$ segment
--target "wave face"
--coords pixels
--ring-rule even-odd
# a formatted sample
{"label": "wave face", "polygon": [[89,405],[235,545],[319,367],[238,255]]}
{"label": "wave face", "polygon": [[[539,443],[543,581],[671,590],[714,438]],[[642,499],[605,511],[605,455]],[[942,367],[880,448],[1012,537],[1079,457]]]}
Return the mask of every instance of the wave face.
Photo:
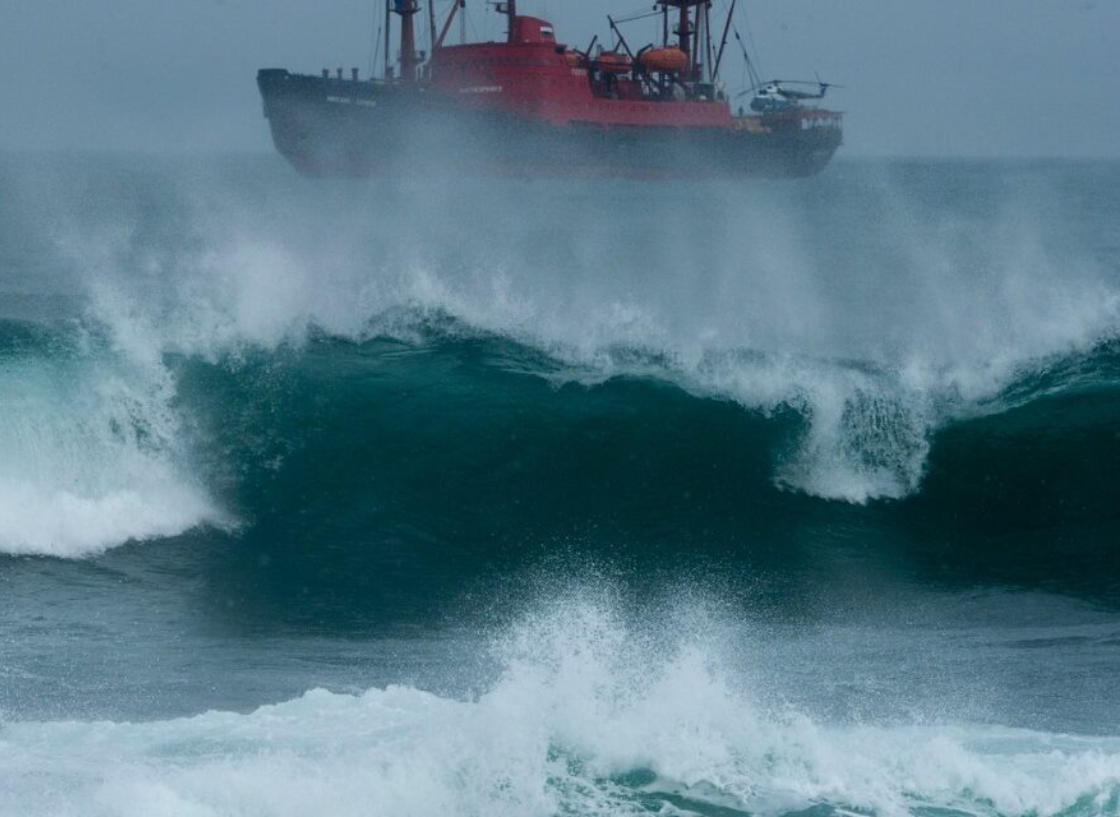
{"label": "wave face", "polygon": [[[639,402],[618,409],[655,415],[677,397],[647,397],[640,383],[664,383],[692,397],[692,418],[718,413],[728,432],[767,421],[718,459],[768,460],[769,486],[807,496],[857,504],[920,497],[944,432],[1043,401],[1087,400],[1106,418],[1116,381],[1114,340],[1120,321],[1114,225],[1095,202],[1090,225],[1078,213],[1055,210],[1053,188],[1081,181],[1088,170],[1024,166],[986,175],[967,168],[852,166],[838,180],[818,186],[683,186],[688,207],[651,199],[651,188],[638,184],[588,189],[584,183],[543,188],[494,182],[457,187],[325,188],[298,194],[253,165],[168,170],[105,167],[76,173],[32,165],[7,168],[20,210],[8,228],[45,254],[48,285],[17,300],[6,334],[38,331],[17,320],[53,308],[49,297],[71,297],[71,316],[92,343],[46,334],[7,355],[20,393],[39,394],[6,410],[11,468],[28,468],[41,438],[59,448],[34,466],[56,474],[67,456],[84,460],[67,485],[17,472],[5,475],[18,505],[45,508],[58,499],[89,521],[56,532],[42,513],[32,511],[0,536],[4,551],[79,554],[220,519],[229,495],[204,495],[195,487],[214,478],[183,459],[186,447],[202,462],[228,455],[189,435],[201,424],[219,430],[240,412],[264,410],[272,387],[300,411],[297,380],[352,403],[385,401],[368,369],[380,367],[437,402],[453,376],[467,408],[515,412],[528,426],[566,403],[592,403],[631,388]],[[301,434],[282,405],[246,435],[290,441]],[[180,395],[183,377],[199,381],[198,366],[211,366],[223,393]],[[246,460],[225,462],[229,475],[261,467],[241,440],[222,441]],[[356,412],[324,446],[341,447],[367,423]],[[649,450],[706,445],[702,431],[683,444],[669,428]],[[499,382],[533,404],[508,406],[486,391]],[[455,414],[437,418],[431,405],[428,423],[472,433]],[[513,377],[519,373],[550,383],[557,398]],[[65,214],[40,224],[35,208]],[[260,397],[259,372],[277,372]],[[583,385],[591,396],[566,398],[571,385]],[[443,449],[452,460],[465,450],[452,443]],[[740,408],[720,415],[719,402]]]}
{"label": "wave face", "polygon": [[[44,330],[9,323],[0,437],[9,453],[0,469],[5,507],[0,533],[6,552],[83,557],[129,541],[172,536],[201,527],[220,539],[234,535],[246,570],[265,558],[275,566],[269,604],[313,583],[323,595],[349,596],[348,615],[381,614],[365,596],[370,584],[451,585],[488,562],[517,563],[524,553],[572,544],[639,560],[739,553],[735,572],[816,573],[815,550],[848,550],[853,529],[889,563],[901,549],[908,566],[940,581],[968,583],[982,577],[1035,586],[1040,583],[1105,597],[1117,587],[1112,564],[1118,524],[1116,483],[1107,476],[1120,456],[1115,420],[1120,412],[1120,351],[1110,342],[1023,372],[998,393],[928,430],[913,431],[911,410],[875,372],[857,372],[869,393],[855,396],[829,443],[844,453],[815,463],[817,480],[912,466],[920,476],[910,492],[897,500],[827,501],[790,481],[823,431],[803,403],[750,406],[682,379],[664,358],[632,350],[611,376],[435,314],[409,312],[383,318],[367,341],[312,334],[295,347],[248,348],[210,358],[176,353],[142,363],[80,327]],[[742,369],[783,368],[755,354]],[[383,569],[400,558],[413,565],[403,577]]]}
{"label": "wave face", "polygon": [[843,164],[806,183],[753,185],[484,181],[383,186],[299,181],[272,159],[4,158],[0,174],[0,815],[256,814],[1077,815],[1120,815],[1120,691],[1116,690],[1120,535],[1120,168],[1096,164]]}

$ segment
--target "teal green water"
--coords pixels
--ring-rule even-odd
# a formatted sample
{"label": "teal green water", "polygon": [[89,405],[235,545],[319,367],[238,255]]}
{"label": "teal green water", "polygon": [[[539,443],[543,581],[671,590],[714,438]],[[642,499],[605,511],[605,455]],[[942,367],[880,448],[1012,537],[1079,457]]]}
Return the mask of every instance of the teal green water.
{"label": "teal green water", "polygon": [[309,183],[268,158],[5,157],[0,164],[0,790],[0,814],[913,814],[1120,814],[1120,194],[1120,165],[1085,163],[840,163],[817,180],[739,185],[458,180],[451,183]]}

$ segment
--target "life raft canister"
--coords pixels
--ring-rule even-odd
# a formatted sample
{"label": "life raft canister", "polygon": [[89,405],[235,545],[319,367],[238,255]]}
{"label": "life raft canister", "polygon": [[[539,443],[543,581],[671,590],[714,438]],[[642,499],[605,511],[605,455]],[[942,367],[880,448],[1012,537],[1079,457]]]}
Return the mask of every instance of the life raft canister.
{"label": "life raft canister", "polygon": [[640,54],[638,58],[639,63],[644,70],[652,72],[680,73],[688,67],[688,55],[681,49],[674,47],[664,47],[647,50]]}
{"label": "life raft canister", "polygon": [[632,67],[632,60],[628,55],[615,51],[602,51],[595,60],[596,66],[602,73],[617,74],[624,74],[629,72]]}

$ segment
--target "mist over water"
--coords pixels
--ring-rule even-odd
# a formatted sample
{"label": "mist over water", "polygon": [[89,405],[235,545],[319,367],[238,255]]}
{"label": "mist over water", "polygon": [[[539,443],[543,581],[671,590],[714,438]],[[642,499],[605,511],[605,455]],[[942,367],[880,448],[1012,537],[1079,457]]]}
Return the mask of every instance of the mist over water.
{"label": "mist over water", "polygon": [[0,814],[775,814],[798,813],[1102,815],[1120,813],[1120,694],[1116,693],[1120,425],[1120,167],[1104,163],[839,163],[817,180],[738,184],[499,180],[307,182],[267,158],[5,157],[0,165],[0,586]]}
{"label": "mist over water", "polygon": [[798,443],[775,465],[774,482],[815,496],[856,502],[908,496],[920,487],[932,433],[957,419],[1001,408],[1000,394],[1017,380],[1112,339],[1120,311],[1106,214],[1088,225],[1054,190],[1090,169],[1012,164],[996,175],[970,165],[890,166],[855,164],[837,170],[838,181],[802,185],[518,183],[473,181],[296,187],[303,182],[259,176],[233,166],[184,168],[170,180],[142,171],[80,173],[77,183],[59,168],[25,174],[42,208],[77,208],[70,218],[51,219],[50,235],[40,236],[88,300],[75,305],[87,322],[129,363],[159,368],[166,353],[220,359],[304,345],[313,333],[357,343],[378,336],[409,339],[421,329],[506,339],[544,356],[551,381],[593,383],[628,374],[662,379],[698,396],[726,399],[767,415],[789,407],[805,422]]}

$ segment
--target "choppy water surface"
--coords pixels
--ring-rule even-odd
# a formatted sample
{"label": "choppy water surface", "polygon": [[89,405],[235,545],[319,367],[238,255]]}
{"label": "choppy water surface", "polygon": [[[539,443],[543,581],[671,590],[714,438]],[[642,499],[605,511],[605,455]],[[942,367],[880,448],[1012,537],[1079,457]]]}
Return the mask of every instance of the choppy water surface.
{"label": "choppy water surface", "polygon": [[0,173],[0,815],[876,814],[1120,815],[1120,165],[1085,163],[839,163],[816,180],[741,184],[484,180],[375,184],[306,182],[269,158],[4,157]]}

